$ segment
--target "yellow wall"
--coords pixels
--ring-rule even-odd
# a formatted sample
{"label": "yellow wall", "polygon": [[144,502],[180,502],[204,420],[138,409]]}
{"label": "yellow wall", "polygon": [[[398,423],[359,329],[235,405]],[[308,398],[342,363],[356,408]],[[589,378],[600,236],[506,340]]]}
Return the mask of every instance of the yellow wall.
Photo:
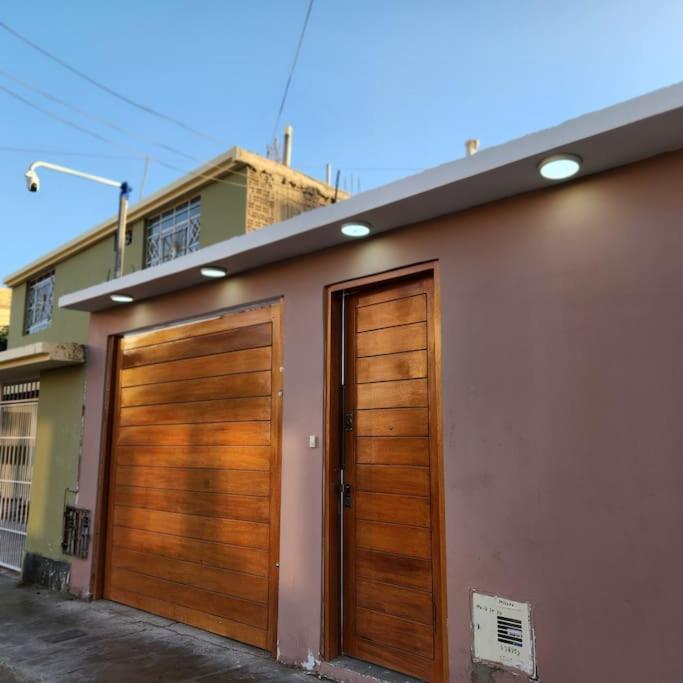
{"label": "yellow wall", "polygon": [[0,288],[0,327],[4,327],[9,326],[11,302],[11,290],[8,288]]}

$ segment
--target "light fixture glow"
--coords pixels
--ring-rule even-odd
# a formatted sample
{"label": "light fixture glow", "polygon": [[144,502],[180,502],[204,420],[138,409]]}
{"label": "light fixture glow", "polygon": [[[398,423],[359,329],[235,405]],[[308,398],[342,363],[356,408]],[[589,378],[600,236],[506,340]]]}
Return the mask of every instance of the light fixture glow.
{"label": "light fixture glow", "polygon": [[200,273],[201,271],[202,276],[209,278],[222,278],[227,276],[227,271],[223,268],[212,266],[208,266],[206,267],[202,267]]}
{"label": "light fixture glow", "polygon": [[538,167],[539,172],[542,177],[551,180],[561,180],[569,178],[575,175],[580,170],[582,161],[579,156],[571,154],[561,154],[549,157],[541,161]]}
{"label": "light fixture glow", "polygon": [[344,223],[341,228],[341,232],[346,236],[351,237],[362,237],[366,236],[370,233],[371,229],[369,224],[364,222],[354,221],[355,222]]}
{"label": "light fixture glow", "polygon": [[118,303],[131,303],[135,300],[132,296],[123,294],[112,294],[110,298],[113,302]]}

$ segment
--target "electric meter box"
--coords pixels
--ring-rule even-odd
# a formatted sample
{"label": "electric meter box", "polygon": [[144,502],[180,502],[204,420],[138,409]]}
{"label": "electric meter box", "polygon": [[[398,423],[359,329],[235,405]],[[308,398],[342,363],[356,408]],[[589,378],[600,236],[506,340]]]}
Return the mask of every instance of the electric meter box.
{"label": "electric meter box", "polygon": [[535,667],[534,639],[531,624],[530,604],[518,602],[495,596],[489,596],[476,592],[472,592],[472,617],[474,640],[474,658],[478,661],[495,663],[511,669],[519,670],[530,676],[535,676]]}

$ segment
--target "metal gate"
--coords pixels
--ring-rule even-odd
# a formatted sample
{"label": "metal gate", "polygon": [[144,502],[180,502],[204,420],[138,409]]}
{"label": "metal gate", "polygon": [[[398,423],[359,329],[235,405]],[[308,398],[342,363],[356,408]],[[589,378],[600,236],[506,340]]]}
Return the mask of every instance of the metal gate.
{"label": "metal gate", "polygon": [[20,571],[25,542],[28,518],[33,459],[35,448],[39,385],[38,381],[14,385],[6,385],[2,387],[2,396],[0,400],[0,566],[14,570]]}

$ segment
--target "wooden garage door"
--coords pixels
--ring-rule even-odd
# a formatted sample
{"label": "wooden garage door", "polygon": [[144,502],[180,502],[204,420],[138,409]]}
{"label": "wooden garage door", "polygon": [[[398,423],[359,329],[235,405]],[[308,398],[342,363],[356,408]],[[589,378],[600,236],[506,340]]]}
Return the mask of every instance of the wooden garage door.
{"label": "wooden garage door", "polygon": [[200,322],[172,327],[122,339],[119,352],[110,477],[107,548],[104,594],[107,598],[273,651],[275,647],[279,526],[280,354],[279,309],[278,304]]}
{"label": "wooden garage door", "polygon": [[348,297],[346,307],[345,342],[345,390],[344,549],[344,605],[343,652],[431,681],[442,680],[442,639],[439,625],[444,607],[440,588],[439,471],[436,443],[436,406],[432,288],[431,277],[369,290]]}

